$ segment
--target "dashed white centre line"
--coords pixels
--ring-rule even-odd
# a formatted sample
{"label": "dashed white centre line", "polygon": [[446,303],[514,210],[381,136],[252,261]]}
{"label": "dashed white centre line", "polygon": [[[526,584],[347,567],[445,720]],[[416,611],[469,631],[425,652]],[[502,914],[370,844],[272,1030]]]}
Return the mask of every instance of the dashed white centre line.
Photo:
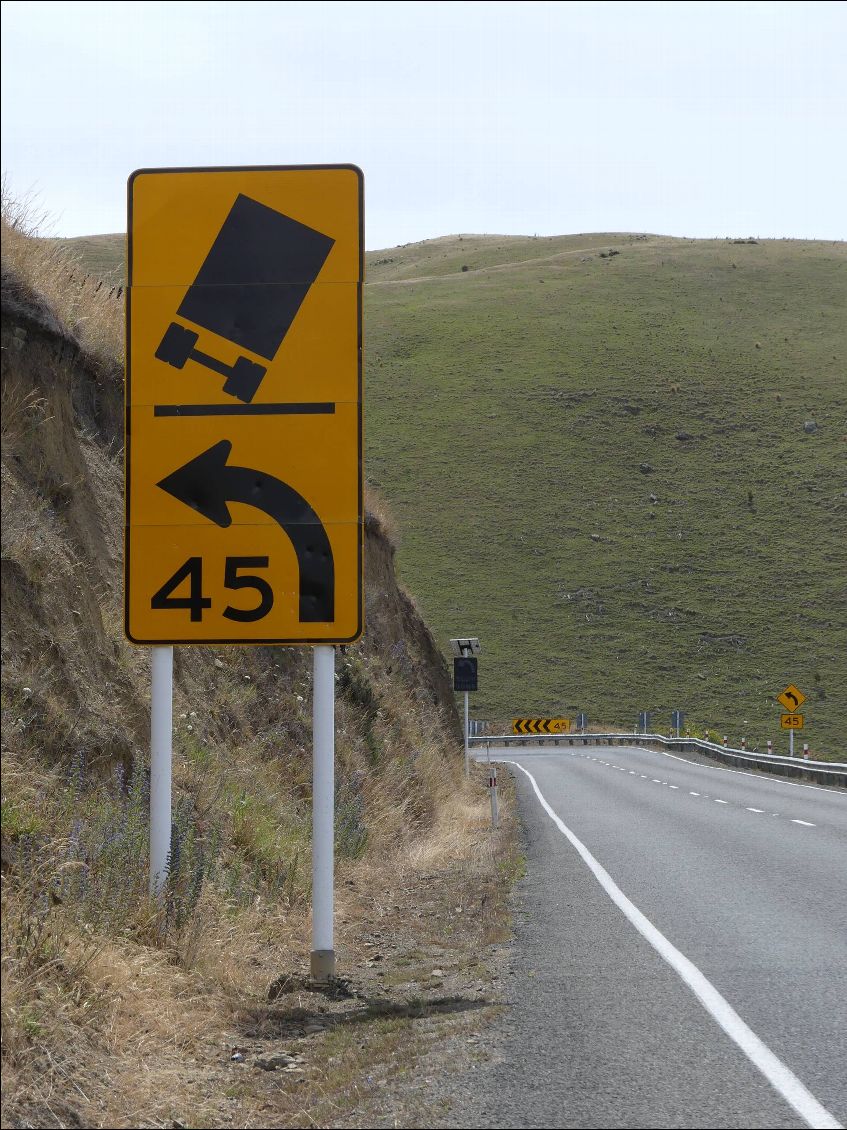
{"label": "dashed white centre line", "polygon": [[[674,790],[678,791],[680,786],[671,784],[658,778],[650,778],[645,774],[639,774],[637,771],[584,754],[578,755],[585,759],[589,759],[606,767],[615,769],[633,776],[637,776],[644,780],[649,780],[653,783],[662,785]],[[692,790],[688,790],[690,796],[706,799],[713,799],[715,803],[729,806],[731,802]],[[817,827],[814,823],[796,818],[789,818],[792,823],[807,827]],[[745,810],[755,814],[764,814],[766,810],[746,805]],[[781,813],[770,813],[774,817],[780,817]],[[573,757],[575,752],[570,751]]]}

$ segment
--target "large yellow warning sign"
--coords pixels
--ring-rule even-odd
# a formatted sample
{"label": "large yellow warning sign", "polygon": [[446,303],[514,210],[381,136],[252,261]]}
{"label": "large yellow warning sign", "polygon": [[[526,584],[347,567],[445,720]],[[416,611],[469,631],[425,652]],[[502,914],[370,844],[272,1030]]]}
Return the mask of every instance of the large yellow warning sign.
{"label": "large yellow warning sign", "polygon": [[362,369],[363,200],[361,171],[353,166],[140,170],[129,179],[129,249],[126,371],[126,633],[135,643],[346,643],[361,635],[363,560]]}

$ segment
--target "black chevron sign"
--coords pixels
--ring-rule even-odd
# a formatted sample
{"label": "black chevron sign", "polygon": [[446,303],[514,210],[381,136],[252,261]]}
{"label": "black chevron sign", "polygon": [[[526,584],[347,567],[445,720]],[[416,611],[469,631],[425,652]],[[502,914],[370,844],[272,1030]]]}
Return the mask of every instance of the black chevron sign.
{"label": "black chevron sign", "polygon": [[522,718],[513,720],[513,734],[551,734],[555,735],[568,732],[570,728],[570,720],[565,718]]}

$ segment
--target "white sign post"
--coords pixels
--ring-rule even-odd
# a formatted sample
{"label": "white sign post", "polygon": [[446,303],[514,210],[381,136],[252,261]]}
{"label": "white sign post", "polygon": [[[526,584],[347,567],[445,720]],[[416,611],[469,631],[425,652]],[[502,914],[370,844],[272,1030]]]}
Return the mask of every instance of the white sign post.
{"label": "white sign post", "polygon": [[469,776],[469,766],[470,762],[469,751],[469,695],[467,691],[464,692],[464,747],[465,775]]}
{"label": "white sign post", "polygon": [[151,756],[150,779],[150,864],[149,891],[151,898],[157,898],[162,892],[168,877],[171,843],[172,741],[173,646],[158,646],[151,649]]}
{"label": "white sign post", "polygon": [[311,976],[316,983],[327,983],[335,974],[335,962],[333,918],[334,910],[334,755],[335,649],[331,646],[315,646],[313,660],[313,799],[312,854],[312,933]]}
{"label": "white sign post", "polygon": [[491,764],[490,753],[490,742],[486,742],[489,776],[489,786],[491,810],[492,827],[496,829],[499,825],[499,812],[497,786],[496,766]]}

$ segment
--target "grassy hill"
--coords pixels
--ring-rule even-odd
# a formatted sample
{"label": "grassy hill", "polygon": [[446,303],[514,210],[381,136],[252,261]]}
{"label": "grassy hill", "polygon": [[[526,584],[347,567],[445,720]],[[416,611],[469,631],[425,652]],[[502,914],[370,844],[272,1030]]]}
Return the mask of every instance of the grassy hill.
{"label": "grassy hill", "polygon": [[653,709],[665,726],[675,705],[701,724],[753,741],[780,736],[774,695],[790,680],[808,693],[806,736],[814,748],[836,753],[847,716],[845,413],[847,406],[847,246],[773,241],[750,244],[605,235],[556,239],[452,238],[373,255],[367,301],[369,474],[393,503],[404,535],[400,563],[440,634],[478,633],[485,649],[475,710],[478,715],[585,710],[595,719],[632,724],[639,709]]}
{"label": "grassy hill", "polygon": [[79,258],[87,271],[113,285],[120,285],[124,283],[126,275],[126,240],[122,233],[115,234],[100,234],[69,239],[53,238],[47,241],[52,244],[59,254],[69,252]]}
{"label": "grassy hill", "polygon": [[[370,253],[366,300],[368,476],[391,502],[403,533],[399,567],[442,641],[462,632],[480,635],[484,649],[473,713],[480,717],[586,710],[592,720],[632,726],[640,709],[652,709],[660,727],[679,706],[694,724],[762,745],[768,736],[787,749],[774,696],[791,680],[807,693],[805,739],[815,752],[842,757],[847,714],[847,494],[844,470],[847,404],[847,244],[818,242],[691,240],[639,235],[597,234],[551,238],[456,236]],[[111,260],[101,239],[91,270],[115,270],[122,257],[122,237],[112,237]]]}

